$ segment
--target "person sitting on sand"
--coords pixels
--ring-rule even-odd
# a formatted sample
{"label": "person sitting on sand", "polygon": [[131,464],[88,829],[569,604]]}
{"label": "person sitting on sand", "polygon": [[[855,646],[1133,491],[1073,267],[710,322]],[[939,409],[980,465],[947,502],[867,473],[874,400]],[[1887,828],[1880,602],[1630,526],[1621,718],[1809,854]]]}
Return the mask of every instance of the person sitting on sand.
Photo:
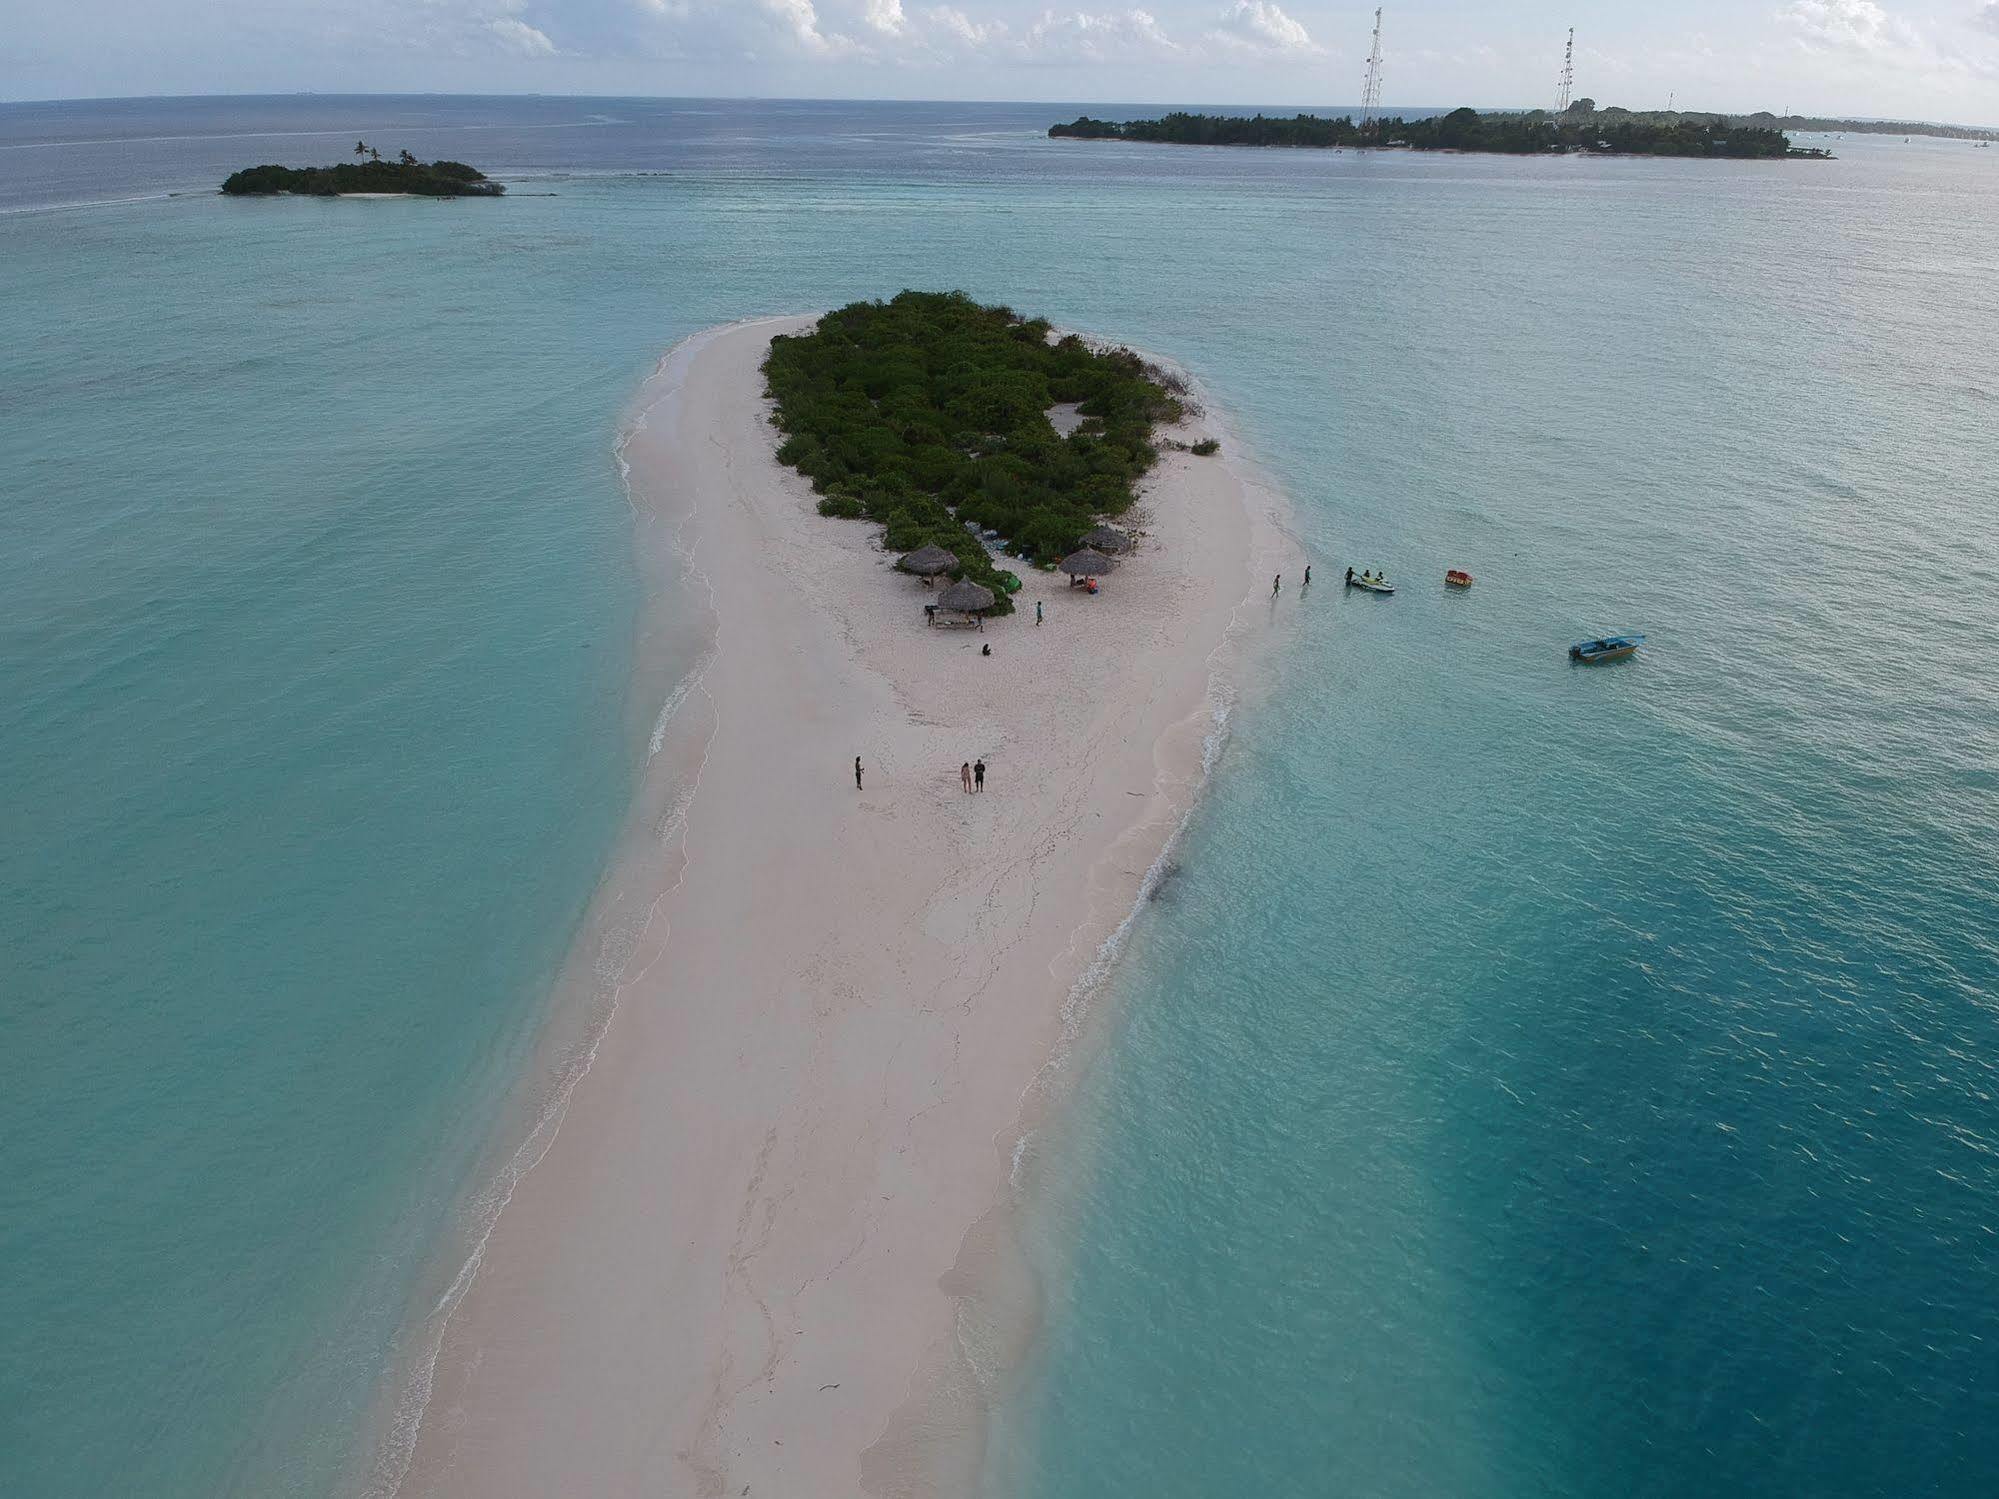
{"label": "person sitting on sand", "polygon": [[982,657],[990,657],[992,654],[990,644],[988,643],[982,646],[981,653]]}

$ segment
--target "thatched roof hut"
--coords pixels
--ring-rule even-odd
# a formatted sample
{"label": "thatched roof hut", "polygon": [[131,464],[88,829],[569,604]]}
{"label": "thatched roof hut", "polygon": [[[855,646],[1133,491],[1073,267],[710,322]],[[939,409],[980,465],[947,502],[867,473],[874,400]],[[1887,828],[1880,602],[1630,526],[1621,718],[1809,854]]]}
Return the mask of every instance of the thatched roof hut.
{"label": "thatched roof hut", "polygon": [[1060,571],[1069,575],[1072,581],[1079,577],[1107,576],[1118,565],[1112,558],[1099,551],[1086,547],[1063,559],[1058,565]]}
{"label": "thatched roof hut", "polygon": [[921,577],[933,577],[940,574],[957,570],[960,565],[958,558],[951,552],[933,543],[924,546],[900,558],[896,565],[900,570]]}
{"label": "thatched roof hut", "polygon": [[1130,551],[1133,545],[1133,539],[1129,533],[1107,524],[1093,529],[1079,540],[1079,546],[1113,556],[1117,556]]}
{"label": "thatched roof hut", "polygon": [[968,614],[981,613],[995,604],[995,595],[990,589],[969,580],[961,580],[947,587],[938,597],[937,607],[944,610]]}

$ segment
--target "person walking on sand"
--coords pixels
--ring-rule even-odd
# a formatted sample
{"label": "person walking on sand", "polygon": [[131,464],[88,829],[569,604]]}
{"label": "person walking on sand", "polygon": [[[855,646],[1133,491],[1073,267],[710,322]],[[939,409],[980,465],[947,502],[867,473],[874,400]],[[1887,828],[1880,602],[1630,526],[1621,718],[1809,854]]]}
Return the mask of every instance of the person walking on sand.
{"label": "person walking on sand", "polygon": [[961,781],[965,792],[969,794],[973,791],[972,774],[970,762],[965,762],[961,767]]}
{"label": "person walking on sand", "polygon": [[1043,601],[1037,599],[1036,604],[1036,625],[1039,626],[1043,623]]}
{"label": "person walking on sand", "polygon": [[986,767],[982,758],[973,765],[973,772],[975,787],[978,792],[983,792],[986,772]]}
{"label": "person walking on sand", "polygon": [[854,775],[857,791],[863,790],[863,768],[861,756],[856,755],[854,763]]}
{"label": "person walking on sand", "polygon": [[1303,579],[1303,587],[1308,589],[1311,583],[1311,569],[1308,565],[1304,570]]}
{"label": "person walking on sand", "polygon": [[1277,596],[1281,588],[1281,574],[1274,576],[1272,594],[1273,598]]}

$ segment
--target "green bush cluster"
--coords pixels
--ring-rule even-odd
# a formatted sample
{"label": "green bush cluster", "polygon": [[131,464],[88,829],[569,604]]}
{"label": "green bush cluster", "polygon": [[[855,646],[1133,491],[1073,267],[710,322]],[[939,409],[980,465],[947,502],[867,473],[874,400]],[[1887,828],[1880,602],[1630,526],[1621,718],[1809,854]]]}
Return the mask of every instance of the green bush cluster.
{"label": "green bush cluster", "polygon": [[1292,117],[1223,116],[1174,111],[1158,119],[1115,122],[1085,117],[1049,128],[1051,138],[1116,139],[1182,144],[1317,148],[1395,145],[1417,150],[1445,150],[1513,154],[1571,151],[1728,158],[1779,158],[1794,153],[1782,131],[1734,124],[1717,117],[1669,116],[1638,118],[1627,112],[1573,108],[1559,118],[1540,111],[1484,113],[1464,107],[1436,117],[1378,119],[1364,124],[1351,118],[1299,114]]}
{"label": "green bush cluster", "polygon": [[239,170],[226,179],[220,191],[230,195],[291,194],[329,196],[351,193],[405,193],[428,196],[497,196],[505,193],[504,185],[489,180],[473,166],[451,161],[421,162],[411,158],[401,161],[368,160],[325,167],[294,168],[269,164]]}
{"label": "green bush cluster", "polygon": [[1191,447],[1191,452],[1198,456],[1211,456],[1219,452],[1221,446],[1218,439],[1210,438],[1205,438],[1194,443]]}
{"label": "green bush cluster", "polygon": [[[1044,564],[1061,558],[1100,518],[1129,508],[1137,482],[1156,459],[1154,424],[1178,420],[1182,405],[1160,376],[1129,350],[1095,351],[1073,335],[1051,343],[1049,324],[954,293],[904,292],[888,302],[857,302],[827,315],[808,334],[774,339],[764,369],[783,439],[777,457],[810,478],[826,515],[866,518],[885,527],[885,545],[900,553],[934,541],[958,557],[965,575],[994,589],[1005,613],[1008,573],[997,567],[965,522],[998,531],[1013,554]],[[1084,423],[1066,439],[1056,434],[1046,412],[1062,402],[1078,403]]]}

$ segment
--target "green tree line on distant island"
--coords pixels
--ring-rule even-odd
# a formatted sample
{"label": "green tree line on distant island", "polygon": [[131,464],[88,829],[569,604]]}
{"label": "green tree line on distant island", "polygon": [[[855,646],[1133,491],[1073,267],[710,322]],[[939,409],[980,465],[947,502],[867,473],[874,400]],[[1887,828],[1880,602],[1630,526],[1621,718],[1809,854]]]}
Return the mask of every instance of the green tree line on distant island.
{"label": "green tree line on distant island", "polygon": [[[1688,114],[1677,117],[1693,119],[1720,119],[1732,124],[1795,132],[1899,135],[1981,141],[1999,141],[1999,130],[1939,123],[1788,115],[1780,117],[1765,111],[1747,115],[1704,115]],[[1676,117],[1669,112],[1658,114],[1639,112],[1632,117],[1641,120]],[[1626,113],[1618,110],[1604,110],[1605,115]]]}
{"label": "green tree line on distant island", "polygon": [[[904,292],[888,302],[857,302],[826,315],[810,333],[774,338],[764,369],[783,439],[777,457],[811,479],[824,515],[867,519],[886,527],[886,546],[901,553],[934,542],[958,557],[963,575],[994,589],[1005,613],[1010,580],[965,523],[995,530],[1013,554],[1043,564],[1061,559],[1102,516],[1119,514],[1132,504],[1137,482],[1156,459],[1154,425],[1178,420],[1184,411],[1175,382],[1127,350],[1094,348],[1072,335],[1051,342],[1050,324],[953,293]],[[1078,403],[1083,423],[1066,439],[1056,432],[1047,413],[1057,403]]]}
{"label": "green tree line on distant island", "polygon": [[1821,151],[1797,151],[1780,130],[1732,124],[1714,117],[1650,119],[1598,111],[1585,99],[1559,117],[1543,111],[1484,113],[1468,108],[1419,119],[1385,118],[1362,124],[1349,117],[1302,114],[1290,117],[1209,115],[1176,111],[1159,119],[1115,122],[1084,118],[1050,127],[1049,135],[1060,138],[1115,139],[1178,144],[1311,148],[1387,147],[1510,154],[1593,152],[1662,156],[1755,159],[1827,155]]}
{"label": "green tree line on distant island", "polygon": [[220,191],[230,195],[298,194],[318,196],[375,193],[446,197],[503,195],[504,185],[487,179],[482,172],[464,163],[444,160],[423,163],[405,149],[395,161],[385,161],[363,141],[355,145],[356,162],[323,167],[292,168],[271,163],[239,170],[225,180]]}

